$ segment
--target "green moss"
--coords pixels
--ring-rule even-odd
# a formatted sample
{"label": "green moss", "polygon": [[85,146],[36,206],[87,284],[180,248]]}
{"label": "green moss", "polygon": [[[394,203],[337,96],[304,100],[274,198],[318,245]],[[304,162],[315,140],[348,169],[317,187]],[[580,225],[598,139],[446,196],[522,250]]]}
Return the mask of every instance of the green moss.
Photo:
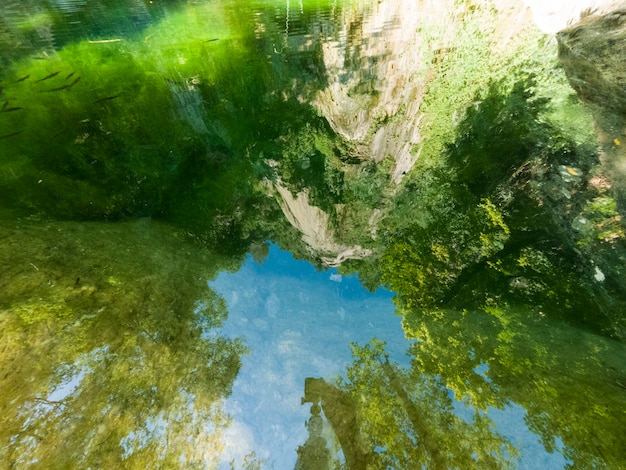
{"label": "green moss", "polygon": [[26,325],[31,325],[47,321],[62,321],[67,319],[72,316],[72,310],[61,302],[48,303],[46,302],[33,302],[13,306],[11,309]]}

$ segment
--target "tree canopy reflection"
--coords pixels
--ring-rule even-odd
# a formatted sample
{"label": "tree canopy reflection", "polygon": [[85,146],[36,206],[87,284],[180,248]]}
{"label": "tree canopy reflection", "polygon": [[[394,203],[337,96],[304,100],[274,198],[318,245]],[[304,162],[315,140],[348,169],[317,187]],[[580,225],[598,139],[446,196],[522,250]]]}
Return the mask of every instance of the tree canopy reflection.
{"label": "tree canopy reflection", "polygon": [[[352,345],[354,361],[347,369],[347,379],[340,379],[335,387],[323,381],[305,386],[305,401],[320,403],[340,442],[349,468],[517,468],[519,453],[512,436],[502,435],[489,410],[521,405],[526,412],[524,420],[529,429],[540,437],[541,443],[549,453],[560,452],[572,468],[619,467],[623,462],[624,446],[621,437],[625,431],[622,411],[625,401],[620,381],[626,371],[622,359],[623,345],[545,320],[533,323],[519,313],[494,308],[482,311],[416,313],[404,310],[404,328],[408,338],[416,340],[410,351],[411,369],[406,369],[388,361],[383,343],[375,339],[368,345]],[[576,354],[562,355],[563,350],[570,350],[575,343]]]}
{"label": "tree canopy reflection", "polygon": [[[145,222],[132,225],[101,225],[49,224],[46,228],[27,223],[2,229],[3,294],[1,315],[3,343],[0,365],[2,380],[2,461],[9,466],[142,468],[179,465],[181,461],[190,467],[214,464],[221,448],[220,432],[228,423],[228,417],[221,409],[239,369],[244,347],[238,340],[222,338],[214,332],[227,315],[224,302],[206,287],[205,276],[220,266],[219,261],[176,238],[155,223]],[[35,289],[39,296],[27,298],[23,292]],[[29,248],[15,251],[25,238]]]}

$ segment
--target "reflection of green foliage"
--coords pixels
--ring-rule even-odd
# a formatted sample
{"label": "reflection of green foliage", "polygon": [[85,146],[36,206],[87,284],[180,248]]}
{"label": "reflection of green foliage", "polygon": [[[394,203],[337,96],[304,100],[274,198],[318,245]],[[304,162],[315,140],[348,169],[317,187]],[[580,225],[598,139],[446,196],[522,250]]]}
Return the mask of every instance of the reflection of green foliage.
{"label": "reflection of green foliage", "polygon": [[538,120],[539,114],[546,106],[548,100],[535,97],[532,88],[534,84],[533,78],[522,81],[516,82],[510,92],[501,89],[502,85],[492,84],[486,96],[478,106],[468,108],[465,116],[457,131],[459,136],[449,148],[449,161],[457,170],[459,182],[467,184],[477,196],[488,194],[499,184],[530,158],[538,145],[545,140],[546,126]]}
{"label": "reflection of green foliage", "polygon": [[372,161],[363,166],[355,176],[346,181],[346,201],[354,205],[363,205],[369,209],[374,209],[380,206],[384,194],[390,182],[390,170],[392,163],[392,159],[388,158],[379,163],[376,163]]}
{"label": "reflection of green foliage", "polygon": [[433,304],[445,298],[464,270],[468,270],[502,250],[509,235],[509,230],[502,218],[502,214],[487,198],[464,214],[459,213],[456,217],[440,221],[426,228],[413,227],[391,242],[381,261],[382,280],[390,285],[391,289],[402,294],[404,300],[408,305]]}
{"label": "reflection of green foliage", "polygon": [[343,174],[339,167],[339,149],[332,139],[329,130],[322,127],[314,127],[308,122],[293,134],[286,137],[287,141],[282,151],[281,162],[279,173],[282,179],[288,183],[297,191],[308,188],[312,202],[324,210],[331,211],[334,205],[341,201],[343,189]]}
{"label": "reflection of green foliage", "polygon": [[531,27],[518,31],[514,37],[508,37],[501,45],[502,37],[495,41],[498,10],[494,8],[458,4],[463,12],[463,21],[451,21],[447,16],[420,27],[417,33],[429,51],[424,63],[431,63],[425,70],[423,80],[429,85],[420,108],[425,117],[419,127],[424,141],[420,144],[422,165],[437,164],[443,149],[455,139],[456,125],[462,119],[466,109],[494,80],[508,87],[526,76],[531,70],[538,75],[537,91],[539,96],[557,98],[558,104],[547,114],[552,122],[567,131],[569,136],[576,136],[577,141],[595,138],[590,131],[590,117],[581,105],[572,100],[572,91],[563,73],[558,72],[556,60],[556,48],[552,38]]}
{"label": "reflection of green foliage", "polygon": [[[597,161],[589,116],[574,99],[563,74],[555,69],[555,51],[548,38],[529,28],[510,40],[506,47],[494,47],[492,40],[496,18],[495,11],[487,8],[466,8],[462,24],[425,24],[417,33],[431,52],[429,69],[424,78],[428,86],[419,110],[425,114],[420,124],[420,158],[393,200],[393,210],[379,225],[377,235],[386,241],[391,241],[381,262],[384,279],[408,295],[402,300],[423,303],[453,302],[457,306],[478,305],[491,297],[538,306],[550,305],[550,313],[559,312],[575,321],[582,317],[581,311],[594,311],[583,320],[605,330],[607,312],[620,306],[606,306],[606,293],[572,270],[588,262],[576,247],[570,224],[586,197],[581,185],[564,187],[556,173],[556,165],[577,165],[585,175]],[[472,225],[460,223],[484,197],[501,213],[509,232],[494,237]],[[511,264],[527,248],[541,254],[552,267],[552,271],[531,272]],[[482,239],[484,260],[476,263],[450,262],[458,259],[459,246],[472,246],[475,239]],[[607,221],[607,228],[599,236],[616,236],[618,223]],[[599,249],[588,251],[589,256],[596,257]],[[564,195],[572,199],[564,203]]]}
{"label": "reflection of green foliage", "polygon": [[601,217],[614,217],[617,213],[617,205],[615,201],[611,198],[605,196],[596,198],[589,203],[586,209],[592,216]]}
{"label": "reflection of green foliage", "polygon": [[455,113],[466,107],[471,101],[472,94],[487,81],[491,68],[489,50],[494,18],[492,11],[480,8],[472,11],[468,8],[465,13],[468,17],[459,25],[458,30],[448,33],[455,39],[451,42],[446,34],[442,36],[441,31],[447,31],[445,24],[424,25],[419,32],[432,55],[431,57],[426,56],[434,65],[428,91],[424,98],[422,108],[426,118],[422,125],[424,140],[421,156],[429,163],[437,161],[444,145],[452,139],[453,131],[451,124],[454,120]]}
{"label": "reflection of green foliage", "polygon": [[550,453],[555,450],[557,437],[566,445],[562,453],[573,462],[572,468],[594,468],[601,461],[610,468],[624,466],[623,445],[619,442],[624,426],[623,412],[625,399],[614,380],[625,372],[619,344],[547,319],[541,311],[530,315],[492,304],[479,311],[404,310],[403,327],[408,338],[418,340],[412,345],[413,366],[416,374],[433,374],[461,400],[469,406],[484,410],[504,407],[511,402],[523,406],[527,413],[525,420],[531,430],[541,436],[543,444]]}
{"label": "reflection of green foliage", "polygon": [[404,370],[388,361],[382,342],[375,339],[365,346],[352,345],[354,361],[347,369],[348,382],[339,381],[340,388],[352,395],[354,402],[358,404],[358,423],[361,436],[370,449],[377,449],[377,468],[433,468],[437,469],[454,468],[509,468],[511,458],[516,456],[517,450],[500,435],[493,431],[491,421],[483,414],[476,414],[469,423],[455,415],[452,401],[447,390],[438,378]]}
{"label": "reflection of green foliage", "polygon": [[478,218],[482,214],[486,223],[485,231],[481,231],[480,238],[482,245],[480,249],[481,256],[489,256],[503,249],[506,241],[510,234],[510,230],[504,221],[502,213],[489,199],[484,198],[478,206],[479,211]]}
{"label": "reflection of green foliage", "polygon": [[[400,293],[401,302],[407,305],[468,308],[481,306],[486,301],[497,299],[544,310],[550,315],[612,334],[616,329],[614,317],[621,305],[612,303],[590,275],[586,279],[572,271],[577,264],[587,262],[575,248],[576,239],[572,234],[569,211],[582,205],[586,194],[560,176],[559,168],[575,164],[587,172],[596,159],[595,151],[565,138],[552,124],[541,119],[548,104],[547,100],[535,97],[536,84],[532,76],[511,84],[504,82],[493,84],[467,112],[457,128],[458,138],[446,150],[447,169],[432,164],[421,173],[423,177],[407,183],[396,199],[397,214],[391,214],[385,222],[391,233],[390,241],[381,259],[382,280]],[[599,200],[587,205],[587,212],[607,217],[611,211],[610,205]],[[558,198],[571,198],[570,209],[563,209]]]}
{"label": "reflection of green foliage", "polygon": [[[3,333],[3,348],[0,352],[0,385],[2,389],[0,431],[2,442],[12,442],[0,451],[0,465],[24,467],[37,459],[44,468],[132,468],[177,467],[183,458],[191,466],[214,466],[222,445],[220,435],[230,420],[221,408],[221,400],[228,396],[246,349],[239,340],[221,337],[213,332],[227,317],[225,301],[206,288],[206,278],[226,263],[184,241],[157,223],[144,221],[136,224],[50,224],[46,227],[28,224],[3,229],[0,257],[4,268],[0,276],[3,287],[0,323]],[[54,397],[71,383],[77,387],[63,398]],[[29,240],[28,246],[17,250],[23,237]]]}
{"label": "reflection of green foliage", "polygon": [[523,268],[529,268],[539,273],[547,273],[554,268],[545,254],[540,251],[530,247],[525,247],[520,251],[520,255],[517,259],[517,264]]}
{"label": "reflection of green foliage", "polygon": [[584,221],[587,227],[587,231],[579,229],[582,235],[578,245],[592,245],[599,240],[605,242],[615,243],[619,239],[624,239],[625,233],[621,223],[621,217],[617,210],[617,204],[615,200],[608,196],[599,196],[588,202],[579,216],[579,221]]}

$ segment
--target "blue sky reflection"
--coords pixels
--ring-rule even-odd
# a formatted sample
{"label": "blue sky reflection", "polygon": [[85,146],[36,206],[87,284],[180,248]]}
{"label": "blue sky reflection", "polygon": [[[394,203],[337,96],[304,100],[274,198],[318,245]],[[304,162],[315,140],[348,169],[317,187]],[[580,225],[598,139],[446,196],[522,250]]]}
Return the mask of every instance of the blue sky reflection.
{"label": "blue sky reflection", "polygon": [[408,346],[392,301],[393,294],[381,289],[373,294],[365,290],[354,276],[340,276],[335,268],[320,272],[307,262],[295,260],[291,254],[272,245],[268,256],[260,267],[250,256],[238,273],[223,273],[208,285],[227,300],[229,316],[222,330],[223,335],[244,338],[252,351],[243,360],[243,364],[225,408],[235,419],[226,436],[225,462],[234,458],[238,463],[245,454],[255,451],[257,458],[266,458],[269,468],[293,468],[297,457],[296,448],[306,440],[307,433],[303,423],[309,416],[309,405],[301,406],[305,377],[321,377],[328,378],[342,374],[352,358],[349,346],[351,342],[366,343],[375,336],[387,342],[390,359],[408,366],[408,359],[405,354]]}
{"label": "blue sky reflection", "polygon": [[[310,417],[309,404],[301,405],[305,377],[331,378],[345,373],[346,366],[353,361],[349,346],[351,342],[363,344],[376,337],[386,342],[390,360],[409,368],[409,359],[406,353],[409,346],[401,327],[401,318],[394,314],[393,293],[381,289],[374,293],[367,292],[354,276],[340,276],[335,268],[318,272],[309,262],[295,260],[291,254],[271,244],[268,256],[260,266],[250,256],[238,272],[221,274],[208,284],[227,301],[229,315],[220,333],[226,336],[244,338],[251,351],[243,360],[243,364],[225,408],[233,418],[233,424],[225,431],[222,469],[230,468],[228,462],[234,460],[237,469],[246,455],[254,452],[257,459],[263,459],[268,468],[285,469],[294,467],[297,458],[296,449],[308,438],[304,422]],[[510,438],[522,454],[517,464],[522,468],[563,468],[567,462],[560,453],[549,454],[524,423],[524,409],[511,403],[505,410],[490,409],[489,414],[500,433]],[[469,420],[474,411],[455,399],[455,413]],[[476,372],[488,380],[488,365],[484,364]]]}

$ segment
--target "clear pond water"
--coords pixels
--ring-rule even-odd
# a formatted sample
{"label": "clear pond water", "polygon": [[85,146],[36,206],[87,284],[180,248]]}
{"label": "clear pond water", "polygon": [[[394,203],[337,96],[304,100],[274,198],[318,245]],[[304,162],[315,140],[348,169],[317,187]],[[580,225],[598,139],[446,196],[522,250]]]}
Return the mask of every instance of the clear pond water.
{"label": "clear pond water", "polygon": [[625,243],[620,204],[611,191],[592,130],[592,122],[558,66],[556,43],[516,13],[524,9],[513,0],[500,9],[460,2],[359,1],[44,1],[4,2],[0,8],[0,458],[1,468],[200,468],[348,469],[621,468],[626,465]]}

